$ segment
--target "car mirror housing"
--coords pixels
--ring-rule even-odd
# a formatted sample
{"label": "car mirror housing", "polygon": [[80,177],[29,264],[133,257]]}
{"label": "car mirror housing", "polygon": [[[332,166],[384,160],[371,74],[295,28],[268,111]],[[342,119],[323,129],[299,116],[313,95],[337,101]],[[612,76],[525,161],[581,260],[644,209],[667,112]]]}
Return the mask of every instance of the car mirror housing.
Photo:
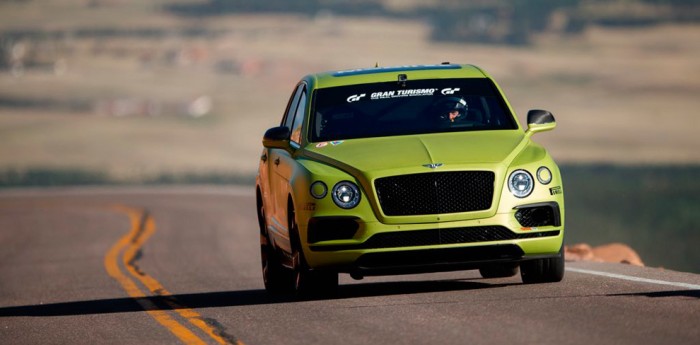
{"label": "car mirror housing", "polygon": [[282,127],[274,127],[267,130],[264,135],[262,142],[264,147],[269,148],[275,148],[286,149],[290,147],[290,137],[291,133],[288,127],[280,126]]}
{"label": "car mirror housing", "polygon": [[548,111],[544,110],[530,110],[527,115],[527,119],[528,127],[527,132],[532,134],[533,133],[541,132],[551,130],[556,127],[556,122],[554,117],[552,113]]}

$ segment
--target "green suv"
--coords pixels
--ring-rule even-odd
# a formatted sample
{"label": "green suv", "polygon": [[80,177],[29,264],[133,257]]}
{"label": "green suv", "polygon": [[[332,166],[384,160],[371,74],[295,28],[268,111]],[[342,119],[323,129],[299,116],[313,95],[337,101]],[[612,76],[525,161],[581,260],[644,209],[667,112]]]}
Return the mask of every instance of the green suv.
{"label": "green suv", "polygon": [[280,125],[266,130],[256,183],[256,199],[260,232],[262,270],[266,290],[275,293],[321,294],[331,292],[338,287],[338,273],[348,273],[357,280],[363,276],[478,269],[484,278],[509,277],[520,273],[524,283],[557,282],[563,279],[564,203],[562,181],[558,167],[544,148],[530,140],[533,133],[554,129],[556,125],[553,115],[545,110],[530,110],[527,129],[522,128],[499,87],[487,73],[474,65],[438,64],[347,70],[308,75],[299,82],[293,91]]}

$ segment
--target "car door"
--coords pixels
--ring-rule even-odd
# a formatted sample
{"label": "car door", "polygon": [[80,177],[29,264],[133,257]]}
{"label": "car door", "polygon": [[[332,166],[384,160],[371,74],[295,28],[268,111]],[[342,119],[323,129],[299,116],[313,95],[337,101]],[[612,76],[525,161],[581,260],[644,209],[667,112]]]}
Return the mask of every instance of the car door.
{"label": "car door", "polygon": [[[267,156],[267,168],[269,181],[268,186],[270,187],[269,196],[269,202],[267,206],[268,214],[270,219],[268,224],[272,229],[271,235],[275,237],[274,242],[285,250],[290,251],[289,240],[287,216],[287,202],[290,189],[289,182],[293,167],[295,163],[291,154],[288,150],[282,149],[268,149]],[[304,83],[298,85],[289,103],[281,125],[287,127],[292,131],[297,113],[301,112],[300,119],[303,119],[304,110],[306,106],[306,89]],[[299,141],[291,143],[292,150],[299,148]]]}

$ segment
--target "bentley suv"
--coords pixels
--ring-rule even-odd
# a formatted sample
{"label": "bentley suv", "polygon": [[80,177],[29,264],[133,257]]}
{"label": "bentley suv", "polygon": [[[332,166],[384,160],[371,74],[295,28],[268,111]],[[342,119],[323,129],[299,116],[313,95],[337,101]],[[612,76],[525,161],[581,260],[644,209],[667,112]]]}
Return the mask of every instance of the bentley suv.
{"label": "bentley suv", "polygon": [[347,273],[357,280],[365,276],[477,269],[484,278],[510,277],[520,273],[523,283],[557,282],[563,279],[564,204],[562,180],[558,167],[545,149],[531,140],[532,134],[556,128],[554,116],[546,110],[531,110],[527,115],[527,127],[521,126],[499,86],[485,71],[475,65],[441,64],[357,69],[307,75],[295,87],[279,125],[266,131],[256,179],[256,201],[260,232],[262,271],[266,290],[273,293],[321,294],[331,292],[338,287],[338,273]]}

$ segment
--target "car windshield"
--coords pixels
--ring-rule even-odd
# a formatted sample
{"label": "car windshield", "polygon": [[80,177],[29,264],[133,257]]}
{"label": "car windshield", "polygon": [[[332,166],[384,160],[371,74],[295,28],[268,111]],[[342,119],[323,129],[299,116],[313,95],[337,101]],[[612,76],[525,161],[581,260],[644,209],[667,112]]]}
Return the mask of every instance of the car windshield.
{"label": "car windshield", "polygon": [[314,106],[310,123],[310,140],[314,142],[373,137],[463,131],[517,129],[517,125],[496,88],[490,80],[485,78],[462,78],[458,79],[408,80],[403,85],[399,82],[389,82],[346,86],[318,89],[314,97]]}

